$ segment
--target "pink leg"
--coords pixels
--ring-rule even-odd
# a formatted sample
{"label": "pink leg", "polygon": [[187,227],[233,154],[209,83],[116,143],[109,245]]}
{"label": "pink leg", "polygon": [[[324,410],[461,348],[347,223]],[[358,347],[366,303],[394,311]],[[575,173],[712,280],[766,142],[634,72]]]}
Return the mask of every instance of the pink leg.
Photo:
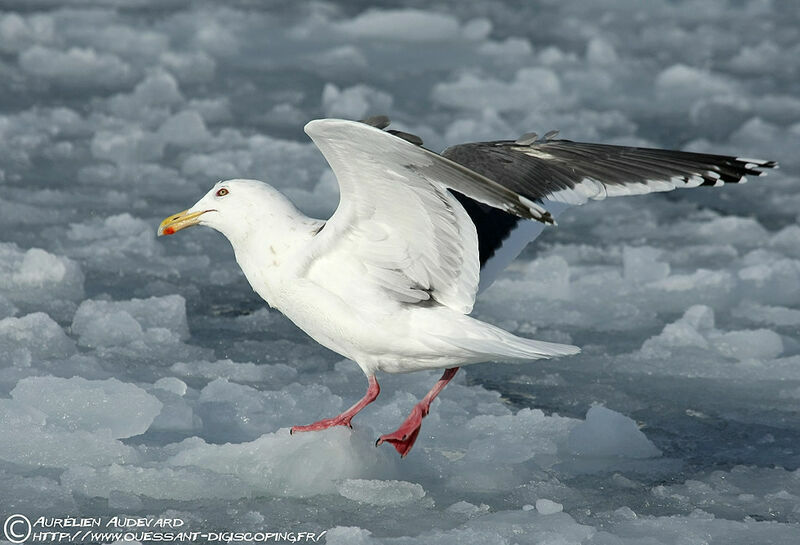
{"label": "pink leg", "polygon": [[352,428],[351,419],[365,407],[376,399],[380,392],[380,388],[374,374],[368,378],[369,385],[365,396],[355,404],[344,412],[335,417],[321,420],[312,424],[303,426],[294,426],[290,429],[290,433],[323,430],[335,426],[347,426]]}
{"label": "pink leg", "polygon": [[459,367],[447,368],[439,380],[423,399],[412,410],[410,414],[397,430],[389,434],[382,435],[376,442],[376,447],[384,442],[388,442],[392,444],[402,457],[406,456],[413,446],[420,431],[422,419],[429,413],[430,405],[433,401],[455,375]]}

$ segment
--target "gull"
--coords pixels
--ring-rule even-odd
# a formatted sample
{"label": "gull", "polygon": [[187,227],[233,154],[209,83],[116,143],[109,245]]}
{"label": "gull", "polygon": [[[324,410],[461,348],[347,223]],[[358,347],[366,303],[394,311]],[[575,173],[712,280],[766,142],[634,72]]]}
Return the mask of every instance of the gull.
{"label": "gull", "polygon": [[309,122],[304,129],[328,161],[339,183],[340,201],[332,217],[325,221],[305,216],[279,191],[261,181],[238,179],[219,182],[191,208],[167,218],[158,227],[158,235],[170,235],[193,225],[203,225],[221,232],[231,243],[235,258],[255,292],[320,344],[359,364],[369,383],[363,398],[338,416],[291,428],[292,434],[350,425],[353,417],[380,395],[377,373],[400,373],[443,368],[443,375],[395,432],[379,436],[376,446],[388,441],[404,458],[413,447],[432,402],[463,365],[491,361],[518,362],[578,354],[579,347],[524,338],[469,316],[477,295],[566,207],[608,197],[744,182],[746,175],[761,176],[774,162],[697,153],[574,142],[557,138],[554,130],[541,138],[532,132],[513,140],[456,145],[439,154],[424,148],[418,136],[388,129],[389,119],[381,115],[361,121],[322,119]]}

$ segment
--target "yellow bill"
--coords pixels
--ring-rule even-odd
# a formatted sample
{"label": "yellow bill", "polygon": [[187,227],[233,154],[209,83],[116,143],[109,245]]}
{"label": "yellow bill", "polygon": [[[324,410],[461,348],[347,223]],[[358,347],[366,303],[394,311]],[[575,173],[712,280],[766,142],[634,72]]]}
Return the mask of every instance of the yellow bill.
{"label": "yellow bill", "polygon": [[157,234],[158,236],[175,234],[176,232],[199,223],[199,217],[203,214],[207,212],[207,210],[189,213],[189,210],[184,210],[163,220],[159,226]]}

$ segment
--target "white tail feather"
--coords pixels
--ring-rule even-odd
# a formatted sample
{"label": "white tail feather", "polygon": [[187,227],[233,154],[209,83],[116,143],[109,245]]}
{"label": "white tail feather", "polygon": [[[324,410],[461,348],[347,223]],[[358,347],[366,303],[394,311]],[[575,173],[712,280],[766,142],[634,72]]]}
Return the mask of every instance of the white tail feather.
{"label": "white tail feather", "polygon": [[493,361],[549,359],[555,357],[574,355],[580,353],[580,348],[576,346],[536,340],[519,337],[500,329],[496,329],[492,338],[453,338],[443,339],[463,349],[473,353],[479,358],[486,358],[478,361]]}

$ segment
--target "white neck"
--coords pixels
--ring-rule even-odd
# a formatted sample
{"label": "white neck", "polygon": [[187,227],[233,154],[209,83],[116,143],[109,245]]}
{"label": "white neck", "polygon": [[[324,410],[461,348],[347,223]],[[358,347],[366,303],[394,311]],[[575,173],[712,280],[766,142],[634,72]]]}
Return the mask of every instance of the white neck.
{"label": "white neck", "polygon": [[237,261],[253,289],[273,307],[280,308],[281,293],[283,292],[283,273],[291,267],[284,267],[296,252],[302,251],[319,230],[323,223],[319,220],[312,219],[298,213],[295,217],[283,216],[280,222],[271,221],[268,226],[251,230],[246,236],[230,239]]}
{"label": "white neck", "polygon": [[[271,306],[279,307],[282,284],[288,284],[283,278],[291,268],[286,266],[293,256],[305,249],[308,243],[322,226],[323,222],[309,218],[299,211],[286,197],[269,185],[255,180],[237,179],[219,183],[192,208],[206,212],[201,217],[201,224],[221,232],[232,245],[237,261],[251,285]],[[228,192],[219,195],[222,188]]]}

